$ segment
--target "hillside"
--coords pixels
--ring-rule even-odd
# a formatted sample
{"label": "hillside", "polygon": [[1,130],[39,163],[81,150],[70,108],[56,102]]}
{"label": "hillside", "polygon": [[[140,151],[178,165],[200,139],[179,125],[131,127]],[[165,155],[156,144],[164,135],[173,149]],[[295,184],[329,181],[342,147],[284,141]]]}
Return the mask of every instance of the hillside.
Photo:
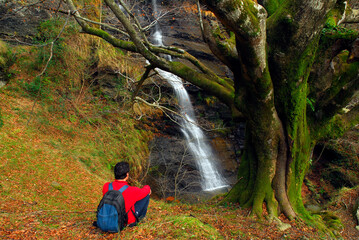
{"label": "hillside", "polygon": [[[359,132],[356,128],[339,140],[323,142],[315,150],[313,161],[302,191],[304,203],[312,209],[312,223],[324,221],[328,228],[319,229],[299,219],[290,221],[282,215],[278,218],[282,221],[272,221],[251,216],[251,209],[243,209],[235,204],[221,204],[222,195],[205,202],[189,203],[169,198],[163,199],[153,194],[146,219],[134,228],[127,228],[119,234],[104,233],[92,226],[104,183],[113,179],[112,170],[116,162],[123,160],[130,162],[132,168],[130,184],[141,186],[148,172],[148,160],[151,153],[149,142],[159,135],[164,137],[165,123],[157,123],[158,119],[164,119],[162,111],[144,105],[132,107],[131,96],[144,71],[144,60],[135,55],[114,48],[104,41],[80,33],[77,25],[73,23],[65,24],[64,20],[54,18],[42,22],[32,34],[30,46],[20,43],[6,44],[0,40],[0,234],[0,239],[327,239],[331,236],[347,239],[359,239],[359,232],[356,228],[355,212],[359,196],[358,151]],[[153,85],[150,81],[145,83],[148,92],[152,90]],[[166,99],[164,87],[163,100],[167,104],[174,100]],[[203,116],[208,109],[198,109]],[[333,181],[342,183],[334,188]],[[330,235],[329,230],[335,235]]]}

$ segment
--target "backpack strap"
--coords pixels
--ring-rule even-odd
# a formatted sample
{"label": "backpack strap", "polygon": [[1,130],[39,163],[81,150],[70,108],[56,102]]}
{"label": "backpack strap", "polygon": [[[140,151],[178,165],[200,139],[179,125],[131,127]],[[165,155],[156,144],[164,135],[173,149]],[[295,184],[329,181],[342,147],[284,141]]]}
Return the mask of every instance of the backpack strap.
{"label": "backpack strap", "polygon": [[124,185],[121,189],[118,190],[122,193],[129,187],[128,185]]}
{"label": "backpack strap", "polygon": [[[122,193],[129,187],[128,185],[124,185],[121,189],[118,190]],[[113,183],[111,182],[108,187],[108,191],[113,190]]]}

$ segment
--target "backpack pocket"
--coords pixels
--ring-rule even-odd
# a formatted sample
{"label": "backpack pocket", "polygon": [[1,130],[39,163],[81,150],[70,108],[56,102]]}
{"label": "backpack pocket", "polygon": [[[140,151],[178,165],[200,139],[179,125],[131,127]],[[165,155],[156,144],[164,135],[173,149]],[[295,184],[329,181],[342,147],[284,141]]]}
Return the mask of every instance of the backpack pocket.
{"label": "backpack pocket", "polygon": [[117,232],[119,231],[118,218],[118,213],[114,205],[104,204],[98,212],[97,217],[97,224],[99,228],[103,231],[110,232]]}

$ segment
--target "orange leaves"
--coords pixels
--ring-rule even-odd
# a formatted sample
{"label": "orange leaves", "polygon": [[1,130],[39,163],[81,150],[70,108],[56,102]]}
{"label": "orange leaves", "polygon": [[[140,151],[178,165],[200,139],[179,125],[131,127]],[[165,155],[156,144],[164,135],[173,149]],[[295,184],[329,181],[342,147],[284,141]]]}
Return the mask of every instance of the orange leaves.
{"label": "orange leaves", "polygon": [[168,197],[166,199],[167,202],[171,202],[175,200],[176,199],[172,196]]}

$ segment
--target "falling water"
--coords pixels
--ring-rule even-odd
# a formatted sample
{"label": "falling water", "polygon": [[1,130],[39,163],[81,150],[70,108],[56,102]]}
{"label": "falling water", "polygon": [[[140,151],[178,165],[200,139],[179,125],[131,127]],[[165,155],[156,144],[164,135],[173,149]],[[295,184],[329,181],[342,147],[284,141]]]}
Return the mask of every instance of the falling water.
{"label": "falling water", "polygon": [[[202,179],[202,187],[204,191],[212,191],[228,187],[228,186],[216,168],[214,164],[217,160],[210,146],[206,137],[198,126],[191,101],[181,79],[173,74],[160,69],[156,69],[163,78],[167,80],[174,90],[178,99],[182,117],[185,119],[181,119],[181,129],[187,141],[187,143],[191,152],[195,157]],[[155,32],[153,35],[153,40],[155,45],[163,45],[162,38],[162,31],[157,23],[155,27]],[[158,12],[156,0],[152,0],[153,7],[155,15]]]}

